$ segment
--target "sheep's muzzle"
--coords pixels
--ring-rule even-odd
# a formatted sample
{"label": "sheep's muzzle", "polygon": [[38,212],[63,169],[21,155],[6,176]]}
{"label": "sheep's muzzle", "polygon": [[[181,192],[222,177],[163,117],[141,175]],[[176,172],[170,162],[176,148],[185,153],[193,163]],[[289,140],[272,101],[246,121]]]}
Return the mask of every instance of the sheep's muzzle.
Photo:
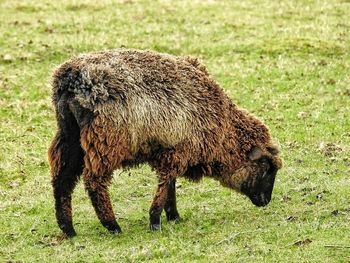
{"label": "sheep's muzzle", "polygon": [[269,203],[271,199],[271,195],[267,195],[263,193],[257,193],[259,194],[255,194],[249,197],[253,204],[259,207],[261,207],[265,206]]}
{"label": "sheep's muzzle", "polygon": [[256,180],[254,184],[248,182],[244,182],[241,186],[241,192],[248,196],[250,200],[251,200],[253,204],[260,207],[265,206],[270,202],[274,185],[275,178],[277,170],[278,169],[270,169],[270,170],[266,172]]}

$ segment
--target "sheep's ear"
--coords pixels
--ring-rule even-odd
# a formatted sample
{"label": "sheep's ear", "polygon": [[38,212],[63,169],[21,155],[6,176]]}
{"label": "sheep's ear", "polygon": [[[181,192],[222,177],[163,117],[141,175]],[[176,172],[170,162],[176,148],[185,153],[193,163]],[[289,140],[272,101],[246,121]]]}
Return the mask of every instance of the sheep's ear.
{"label": "sheep's ear", "polygon": [[279,152],[279,147],[275,145],[270,145],[272,146],[268,146],[267,149],[272,155],[277,155]]}
{"label": "sheep's ear", "polygon": [[249,159],[253,161],[257,160],[262,157],[262,153],[261,149],[257,147],[253,147],[248,154]]}

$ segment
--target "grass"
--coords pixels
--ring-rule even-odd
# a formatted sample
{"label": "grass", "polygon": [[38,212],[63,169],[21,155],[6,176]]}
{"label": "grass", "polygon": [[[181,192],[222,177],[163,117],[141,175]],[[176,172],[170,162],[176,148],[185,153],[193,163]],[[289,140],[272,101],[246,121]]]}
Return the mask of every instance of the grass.
{"label": "grass", "polygon": [[[350,62],[350,2],[346,0],[313,1],[309,0],[291,1],[214,1],[150,1],[38,1],[0,0],[0,230],[0,262],[102,262],[106,261],[137,262],[350,262]],[[74,194],[74,219],[78,236],[70,240],[61,240],[54,216],[53,199],[46,152],[56,128],[50,96],[50,76],[54,68],[68,58],[79,53],[121,46],[149,49],[180,55],[192,55],[200,58],[214,77],[237,104],[248,109],[264,120],[281,146],[285,165],[278,175],[272,201],[267,208],[256,208],[244,197],[221,187],[215,181],[205,180],[199,184],[191,184],[181,179],[178,191],[178,206],[184,221],[178,224],[164,222],[161,234],[148,232],[148,210],[156,184],[156,177],[147,166],[125,172],[116,171],[110,190],[116,214],[124,233],[119,236],[110,235],[99,224],[82,185],[78,186]]]}

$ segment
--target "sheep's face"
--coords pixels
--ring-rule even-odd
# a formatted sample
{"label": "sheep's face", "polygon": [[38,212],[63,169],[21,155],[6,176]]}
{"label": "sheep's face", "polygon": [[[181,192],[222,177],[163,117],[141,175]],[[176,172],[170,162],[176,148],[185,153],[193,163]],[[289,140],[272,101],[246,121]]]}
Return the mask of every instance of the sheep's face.
{"label": "sheep's face", "polygon": [[243,173],[241,178],[243,179],[240,184],[239,191],[249,197],[253,204],[257,206],[266,206],[270,202],[275,179],[276,174],[279,168],[280,169],[282,165],[282,161],[277,155],[278,152],[276,148],[270,148],[268,153],[263,153],[258,147],[254,147],[247,156],[249,160],[246,167],[242,171]]}

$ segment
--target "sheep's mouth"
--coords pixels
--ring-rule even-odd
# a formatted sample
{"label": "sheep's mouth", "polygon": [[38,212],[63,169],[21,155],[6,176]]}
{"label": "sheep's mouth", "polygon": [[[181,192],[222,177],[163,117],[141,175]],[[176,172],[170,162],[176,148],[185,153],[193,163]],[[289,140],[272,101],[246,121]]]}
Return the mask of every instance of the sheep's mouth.
{"label": "sheep's mouth", "polygon": [[253,204],[259,207],[262,207],[268,205],[271,200],[273,187],[273,182],[265,182],[265,184],[260,183],[255,187],[254,188],[248,187],[248,183],[243,183],[241,187],[241,192],[245,194],[250,199]]}
{"label": "sheep's mouth", "polygon": [[263,193],[256,193],[258,194],[253,194],[250,196],[249,197],[253,204],[259,207],[262,207],[268,205],[271,199],[271,196],[266,195]]}
{"label": "sheep's mouth", "polygon": [[259,207],[266,206],[271,200],[271,193],[272,191],[267,192],[261,191],[257,192],[253,191],[249,191],[246,186],[246,184],[243,184],[242,188],[241,186],[241,192],[246,195],[250,199],[253,204]]}

